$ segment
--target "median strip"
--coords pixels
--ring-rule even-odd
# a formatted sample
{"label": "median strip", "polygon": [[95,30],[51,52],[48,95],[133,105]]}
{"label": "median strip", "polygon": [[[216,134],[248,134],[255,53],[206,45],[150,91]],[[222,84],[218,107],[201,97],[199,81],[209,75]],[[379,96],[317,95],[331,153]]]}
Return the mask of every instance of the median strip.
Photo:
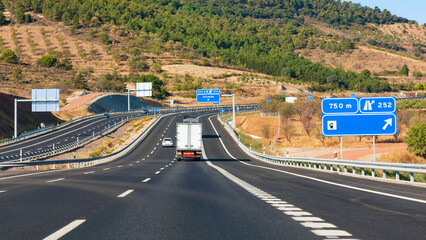
{"label": "median strip", "polygon": [[80,225],[86,221],[85,219],[80,219],[72,222],[59,230],[45,238],[43,239],[46,240],[56,240],[60,238],[68,233],[79,226]]}

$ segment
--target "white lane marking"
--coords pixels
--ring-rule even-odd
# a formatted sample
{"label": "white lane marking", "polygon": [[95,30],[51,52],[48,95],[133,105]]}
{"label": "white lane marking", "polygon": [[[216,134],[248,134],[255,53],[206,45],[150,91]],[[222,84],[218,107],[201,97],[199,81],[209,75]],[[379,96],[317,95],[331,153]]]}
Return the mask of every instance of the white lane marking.
{"label": "white lane marking", "polygon": [[295,221],[308,222],[323,222],[324,220],[318,217],[292,217]]}
{"label": "white lane marking", "polygon": [[145,183],[151,180],[151,178],[147,178],[141,182]]}
{"label": "white lane marking", "polygon": [[38,150],[42,150],[42,148],[38,148],[37,150],[40,151]]}
{"label": "white lane marking", "polygon": [[154,151],[154,149],[150,154],[152,155]]}
{"label": "white lane marking", "polygon": [[[241,163],[250,166],[265,169],[283,173],[303,178],[308,179],[319,182],[350,189],[366,192],[378,195],[386,196],[400,199],[407,200],[415,202],[426,203],[426,200],[424,200],[413,198],[392,194],[362,188],[350,186],[348,185],[336,183],[316,178],[303,175],[290,172],[282,170],[266,167],[247,163],[239,160],[232,156],[227,149],[224,144],[221,138],[218,139],[221,143],[223,147],[229,156]],[[214,130],[218,136],[220,136],[219,135],[210,118],[209,119],[209,120]]]}
{"label": "white lane marking", "polygon": [[83,173],[85,174],[90,174],[95,173],[95,171],[92,171],[88,172]]}
{"label": "white lane marking", "polygon": [[0,190],[0,193],[4,193],[8,191],[6,190]]}
{"label": "white lane marking", "polygon": [[105,170],[110,170],[110,168],[105,168],[101,170],[107,171]]}
{"label": "white lane marking", "polygon": [[304,223],[300,223],[304,226],[308,228],[315,228],[315,229],[319,228],[323,229],[321,228],[338,228],[334,225],[329,223],[315,222],[302,222]]}
{"label": "white lane marking", "polygon": [[129,164],[129,166],[133,166],[133,164]]}
{"label": "white lane marking", "polygon": [[50,183],[60,181],[66,179],[64,178],[61,178],[57,179],[47,181],[45,182]]}
{"label": "white lane marking", "polygon": [[156,174],[156,175],[160,173],[162,171],[158,171],[154,173]]}
{"label": "white lane marking", "polygon": [[144,161],[146,159],[144,158],[141,160]]}
{"label": "white lane marking", "polygon": [[148,154],[146,158],[149,158],[151,156],[149,155]]}
{"label": "white lane marking", "polygon": [[163,168],[160,169],[161,171],[165,169]]}
{"label": "white lane marking", "polygon": [[138,163],[140,163],[140,161],[135,162]]}
{"label": "white lane marking", "polygon": [[342,236],[352,236],[351,234],[345,231],[339,230],[310,230],[314,233],[319,236],[337,236],[341,237]]}
{"label": "white lane marking", "polygon": [[68,138],[63,141],[65,142],[69,141],[68,140]]}
{"label": "white lane marking", "polygon": [[120,165],[117,167],[120,168],[124,166]]}
{"label": "white lane marking", "polygon": [[[253,195],[257,196],[258,198],[262,199],[262,196],[268,196],[268,198],[274,198],[274,203],[281,202],[276,200],[279,199],[270,194],[263,191],[235,176],[230,173],[224,169],[215,165],[209,161],[204,151],[202,151],[203,157],[209,166],[215,169],[228,179],[246,190]],[[290,207],[277,207],[278,210],[282,210],[285,215],[297,217],[310,216],[315,217],[310,213],[302,210],[304,209],[302,209],[294,206]],[[330,230],[324,230],[311,230],[311,232],[319,236],[333,237],[344,236],[352,236],[351,234],[345,231],[336,229]],[[236,159],[227,149],[220,138],[219,139],[223,148],[231,158]],[[211,124],[217,135],[219,135],[213,125],[209,117],[209,119]],[[321,225],[324,226],[331,226],[335,227],[335,225],[332,224],[328,225]],[[272,205],[273,203],[269,203]]]}
{"label": "white lane marking", "polygon": [[56,240],[60,238],[68,233],[86,221],[85,219],[79,219],[72,222],[64,227],[60,229],[54,233],[43,239],[46,240]]}
{"label": "white lane marking", "polygon": [[159,144],[160,143],[157,143],[157,147]]}
{"label": "white lane marking", "polygon": [[117,196],[118,198],[122,198],[128,195],[134,191],[135,190],[132,189],[128,190]]}

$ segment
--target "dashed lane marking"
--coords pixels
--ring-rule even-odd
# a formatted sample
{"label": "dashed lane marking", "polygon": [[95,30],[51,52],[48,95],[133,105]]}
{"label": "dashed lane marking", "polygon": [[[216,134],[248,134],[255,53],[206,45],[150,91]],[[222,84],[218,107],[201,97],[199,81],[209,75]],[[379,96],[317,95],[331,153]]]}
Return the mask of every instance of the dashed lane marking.
{"label": "dashed lane marking", "polygon": [[161,171],[164,170],[164,167],[160,169]]}
{"label": "dashed lane marking", "polygon": [[158,171],[154,173],[156,174],[156,175],[160,173],[162,171]]}
{"label": "dashed lane marking", "polygon": [[95,173],[95,171],[89,171],[91,172],[86,172],[83,174],[87,174],[85,175]]}
{"label": "dashed lane marking", "polygon": [[151,180],[151,178],[147,178],[141,182],[145,183]]}
{"label": "dashed lane marking", "polygon": [[101,170],[107,171],[105,170],[110,170],[110,168],[105,168]]}
{"label": "dashed lane marking", "polygon": [[[210,162],[205,154],[205,151],[203,151],[203,157],[206,161],[209,166],[215,169],[228,179],[241,187],[246,190],[253,195],[264,201],[268,203],[272,206],[275,204],[286,204],[288,203],[256,187],[233,175],[224,169],[215,165],[211,162]],[[321,221],[321,225],[316,224],[316,228],[312,229],[315,224],[309,224],[313,221],[302,221],[306,219],[300,218],[299,221],[300,224],[305,227],[310,228],[311,232],[318,236],[329,238],[351,237],[353,235],[343,230],[335,229],[337,228],[335,225]],[[306,217],[308,216],[314,218],[313,214],[306,211],[293,205],[291,206],[273,206],[281,211],[285,214],[292,217],[296,221],[295,217]],[[218,138],[222,146],[225,151],[231,158],[236,159],[227,149],[222,140],[223,139]],[[219,135],[210,119],[209,119],[212,126],[217,135]],[[332,230],[323,228],[333,228]]]}
{"label": "dashed lane marking", "polygon": [[120,165],[117,167],[120,168],[124,166]]}
{"label": "dashed lane marking", "polygon": [[125,197],[134,191],[135,190],[132,189],[128,190],[117,196],[118,198],[122,198]]}
{"label": "dashed lane marking", "polygon": [[8,191],[6,190],[0,190],[0,193],[4,193]]}
{"label": "dashed lane marking", "polygon": [[140,163],[140,161],[135,162],[138,163]]}
{"label": "dashed lane marking", "polygon": [[54,233],[43,239],[46,240],[56,240],[60,238],[68,233],[86,221],[85,219],[79,219],[72,222],[64,227],[60,229]]}
{"label": "dashed lane marking", "polygon": [[133,166],[133,164],[129,164],[129,166]]}
{"label": "dashed lane marking", "polygon": [[50,183],[64,180],[66,178],[60,178],[58,179],[56,179],[47,181],[45,182]]}

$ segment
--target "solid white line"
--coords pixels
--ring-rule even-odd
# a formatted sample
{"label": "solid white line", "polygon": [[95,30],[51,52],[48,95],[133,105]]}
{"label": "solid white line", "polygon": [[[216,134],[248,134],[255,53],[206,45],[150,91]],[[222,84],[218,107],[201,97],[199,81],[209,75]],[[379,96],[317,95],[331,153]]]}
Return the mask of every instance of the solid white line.
{"label": "solid white line", "polygon": [[133,189],[129,190],[128,190],[117,196],[117,197],[122,198],[126,196],[134,191]]}
{"label": "solid white line", "polygon": [[156,175],[160,173],[162,171],[158,171],[154,173],[156,174]]}
{"label": "solid white line", "polygon": [[64,178],[61,178],[57,179],[47,181],[45,182],[50,183],[60,181],[66,179]]}
{"label": "solid white line", "polygon": [[88,172],[83,173],[85,174],[90,174],[95,173],[95,171],[92,171]]}
{"label": "solid white line", "polygon": [[[413,198],[398,195],[381,192],[362,188],[350,186],[348,185],[336,183],[316,178],[303,175],[290,172],[282,170],[266,167],[247,163],[243,162],[231,155],[225,146],[221,138],[218,139],[221,143],[224,149],[230,157],[245,165],[264,169],[270,170],[287,174],[307,179],[319,182],[350,189],[366,192],[374,194],[379,195],[390,197],[417,202],[422,203],[426,203],[426,200],[424,200]],[[209,119],[209,120],[213,128],[218,136],[220,136],[219,135],[210,118]]]}
{"label": "solid white line", "polygon": [[151,178],[147,178],[141,182],[145,183],[151,180]]}
{"label": "solid white line", "polygon": [[55,240],[60,238],[68,233],[86,221],[85,219],[80,219],[72,222],[66,226],[52,234],[45,238],[43,239],[46,240]]}

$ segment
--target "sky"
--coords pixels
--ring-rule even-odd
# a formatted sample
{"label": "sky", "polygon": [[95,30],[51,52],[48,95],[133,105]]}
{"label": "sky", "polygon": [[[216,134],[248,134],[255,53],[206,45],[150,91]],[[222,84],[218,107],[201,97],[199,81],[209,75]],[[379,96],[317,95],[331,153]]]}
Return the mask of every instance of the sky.
{"label": "sky", "polygon": [[[363,6],[367,6],[373,8],[376,6],[381,10],[385,9],[389,10],[392,14],[409,19],[410,20],[414,20],[418,22],[418,24],[423,25],[426,21],[426,0],[350,0],[354,3],[359,3]],[[346,0],[344,1],[350,1]]]}

